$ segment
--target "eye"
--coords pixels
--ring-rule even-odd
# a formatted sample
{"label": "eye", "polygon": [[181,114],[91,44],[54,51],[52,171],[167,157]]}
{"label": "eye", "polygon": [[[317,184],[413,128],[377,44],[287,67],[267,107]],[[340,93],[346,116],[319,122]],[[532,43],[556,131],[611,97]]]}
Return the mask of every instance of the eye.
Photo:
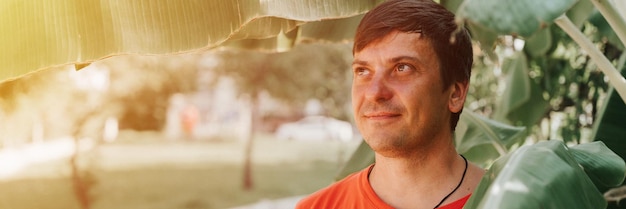
{"label": "eye", "polygon": [[369,70],[365,69],[367,68],[358,67],[353,70],[355,75],[360,75],[358,76],[367,75],[369,74]]}
{"label": "eye", "polygon": [[396,65],[396,71],[401,72],[411,72],[409,71],[413,70],[413,67],[412,66],[407,64],[401,64],[403,63]]}

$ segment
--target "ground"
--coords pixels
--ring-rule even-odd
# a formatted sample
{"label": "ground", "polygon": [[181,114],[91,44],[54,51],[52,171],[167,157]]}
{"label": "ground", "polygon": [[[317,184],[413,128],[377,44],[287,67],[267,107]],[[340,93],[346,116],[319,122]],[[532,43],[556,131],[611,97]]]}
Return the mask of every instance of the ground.
{"label": "ground", "polygon": [[[335,174],[357,145],[358,141],[345,143],[328,141],[307,142],[289,141],[279,141],[268,135],[258,135],[255,139],[253,155],[254,189],[247,191],[242,188],[242,172],[244,143],[236,140],[188,141],[184,140],[170,141],[153,132],[127,132],[122,133],[119,140],[112,143],[97,145],[79,155],[79,168],[93,183],[89,190],[92,198],[90,202],[93,209],[162,209],[181,208],[185,209],[236,208],[291,208],[297,199],[327,185],[332,182]],[[3,164],[7,165],[24,163],[17,167],[13,166],[12,172],[0,173],[0,208],[20,209],[24,208],[53,209],[61,208],[68,209],[80,208],[72,186],[69,159],[71,149],[45,145],[29,153],[44,157],[30,157],[20,153],[28,153],[25,148],[20,151],[0,150],[0,171]]]}

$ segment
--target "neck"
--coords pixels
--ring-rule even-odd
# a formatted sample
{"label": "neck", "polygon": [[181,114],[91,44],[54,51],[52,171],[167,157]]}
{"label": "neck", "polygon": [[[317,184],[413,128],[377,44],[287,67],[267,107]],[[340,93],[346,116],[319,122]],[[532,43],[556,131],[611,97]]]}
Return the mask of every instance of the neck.
{"label": "neck", "polygon": [[[376,153],[376,164],[372,170],[369,179],[372,187],[379,197],[396,208],[415,207],[433,208],[438,203],[457,186],[462,177],[465,167],[465,161],[456,151],[450,138],[449,143],[440,143],[439,146],[431,147],[416,151],[408,155],[391,157],[386,157]],[[453,201],[468,194],[467,192],[454,192],[445,203]]]}
{"label": "neck", "polygon": [[[422,152],[417,153],[409,157],[386,157],[379,154],[375,155],[376,164],[372,171],[371,178],[378,177],[375,175],[379,175],[388,179],[400,181],[406,181],[402,183],[411,183],[411,182],[420,183],[420,185],[425,185],[425,183],[431,182],[436,185],[431,179],[440,179],[447,176],[456,177],[455,173],[464,168],[464,161],[456,152],[453,148],[448,148],[448,149],[437,152],[426,153]],[[403,185],[405,188],[406,184]]]}

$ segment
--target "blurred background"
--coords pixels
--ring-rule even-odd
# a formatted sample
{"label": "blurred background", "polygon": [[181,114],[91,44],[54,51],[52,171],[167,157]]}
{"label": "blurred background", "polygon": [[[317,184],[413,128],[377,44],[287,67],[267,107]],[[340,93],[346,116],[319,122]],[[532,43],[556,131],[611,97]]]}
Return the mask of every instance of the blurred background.
{"label": "blurred background", "polygon": [[[50,6],[50,13],[37,3],[11,4],[1,25],[17,33],[0,33],[2,77],[21,76],[0,82],[0,208],[20,209],[195,208],[292,208],[298,199],[332,183],[341,172],[362,140],[353,123],[350,100],[352,45],[350,41],[361,14],[381,1],[363,1],[311,8],[307,4],[284,8],[275,0],[242,6],[248,10],[240,11],[238,1],[205,1],[202,9],[194,2],[181,3],[145,1],[119,3],[119,8],[97,2],[78,1]],[[465,12],[464,20],[474,39],[474,64],[464,115],[472,113],[497,122],[480,124],[499,137],[496,143],[475,135],[468,145],[486,167],[496,159],[524,145],[550,140],[559,140],[571,145],[601,140],[622,158],[626,155],[624,139],[624,103],[586,51],[550,19],[533,25],[528,19],[540,21],[536,14],[568,15],[583,34],[618,71],[623,73],[626,60],[623,44],[605,18],[589,0],[559,2],[559,10],[537,4],[509,8],[516,0],[490,2],[468,1],[464,8],[458,0],[440,0],[450,11]],[[607,198],[615,208],[624,194],[619,192]],[[35,18],[21,18],[20,8],[34,13]],[[38,22],[42,19],[41,27],[23,27],[23,22]],[[499,18],[478,19],[486,11]],[[497,28],[503,25],[517,27],[512,30]],[[516,133],[491,127],[514,129]],[[14,41],[26,35],[31,39]],[[275,18],[277,12],[288,17]],[[60,27],[46,27],[61,22]]]}
{"label": "blurred background", "polygon": [[201,53],[170,56],[118,56],[94,63],[79,71],[70,66],[44,70],[1,84],[0,146],[0,208],[79,208],[86,205],[92,208],[228,208],[266,200],[308,194],[330,183],[360,140],[350,121],[350,80],[351,46],[347,44],[302,44],[286,53],[268,53],[240,50],[218,50]]}
{"label": "blurred background", "polygon": [[[324,44],[323,43],[299,44],[288,52],[278,53],[228,49],[171,56],[117,56],[96,62],[78,71],[71,66],[52,68],[34,73],[1,84],[0,152],[0,208],[279,208],[291,208],[299,198],[331,183],[361,141],[358,132],[353,125],[350,105],[351,47],[349,43]],[[575,143],[588,141],[596,102],[603,96],[606,84],[598,73],[596,97],[589,98],[584,94],[572,94],[565,90],[553,101],[555,105],[542,115],[538,126],[532,126],[525,139],[529,143],[554,138]],[[508,78],[489,65],[487,57],[478,51],[466,108],[483,116],[494,117],[504,83],[497,81]],[[513,39],[510,45],[501,47],[503,56],[515,57]],[[564,78],[570,88],[582,88],[574,75]],[[566,103],[577,99],[586,103]]]}

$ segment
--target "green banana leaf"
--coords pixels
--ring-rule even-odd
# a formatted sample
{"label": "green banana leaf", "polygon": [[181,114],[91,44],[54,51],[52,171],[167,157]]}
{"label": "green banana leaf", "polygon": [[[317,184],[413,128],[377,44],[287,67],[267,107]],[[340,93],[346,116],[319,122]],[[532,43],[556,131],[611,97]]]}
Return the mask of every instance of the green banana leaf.
{"label": "green banana leaf", "polygon": [[625,48],[624,44],[619,38],[612,27],[609,24],[605,18],[602,14],[596,11],[596,12],[592,14],[589,18],[589,22],[592,24],[596,27],[597,27],[597,32],[593,35],[600,37],[605,38],[607,42],[608,42],[614,45],[620,49],[624,50]]}
{"label": "green banana leaf", "polygon": [[[481,25],[475,23],[471,21],[467,21],[466,26],[470,33],[473,40],[478,41],[481,51],[489,57],[493,63],[499,63],[497,55],[494,50],[496,42],[498,38],[498,34],[492,30]],[[459,8],[463,7],[465,0],[441,0],[440,3],[442,5],[450,11],[456,14],[459,12]],[[460,22],[462,18],[458,18]]]}
{"label": "green banana leaf", "polygon": [[[506,154],[513,145],[521,143],[523,139],[522,135],[525,129],[524,127],[515,127],[492,120],[488,119],[465,109],[461,116],[455,132],[455,141],[458,151],[465,156],[469,160],[480,165],[486,166],[491,162],[502,155]],[[357,148],[344,166],[336,176],[336,181],[352,173],[363,169],[374,162],[374,151],[363,141]]]}
{"label": "green banana leaf", "polygon": [[471,161],[483,167],[487,167],[496,159],[503,155],[507,154],[515,145],[519,145],[524,142],[526,127],[517,127],[513,126],[493,120],[487,118],[469,111],[462,114],[460,120],[455,131],[455,142],[457,151]]}
{"label": "green banana leaf", "polygon": [[542,28],[564,13],[578,1],[576,0],[547,1],[541,0],[526,0],[522,1],[516,0],[502,0],[498,1],[488,0],[474,0],[470,1],[466,1],[459,7],[458,18],[490,29],[498,34],[517,34],[525,37],[529,37],[538,30]]}
{"label": "green banana leaf", "polygon": [[[626,123],[624,123],[624,118],[626,118],[626,105],[620,97],[614,90],[612,87],[608,92],[608,96],[604,102],[603,101],[604,106],[600,108],[597,119],[594,124],[592,138],[597,141],[601,141],[611,148],[613,152],[614,152],[623,159],[626,159]],[[605,192],[612,187],[606,185],[603,187],[599,187],[600,191]],[[618,204],[611,201],[608,208],[619,208]],[[626,71],[622,71],[623,77],[626,73]],[[621,193],[620,197],[625,197],[625,195]],[[622,184],[623,187],[626,184]]]}
{"label": "green banana leaf", "polygon": [[[315,22],[316,33],[328,32],[323,39],[341,39],[351,33],[343,33],[351,27],[344,27],[346,22],[352,24],[357,20],[353,18],[343,22],[334,20],[359,16],[381,2],[380,0],[363,1],[359,0],[338,1],[330,0],[291,0],[269,1],[258,0],[218,1],[193,0],[189,1],[117,0],[61,0],[52,2],[40,0],[29,1],[15,0],[0,1],[0,74],[0,81],[16,77],[43,68],[75,63],[78,69],[93,61],[120,54],[170,54],[210,49],[235,40],[252,40],[261,39],[261,43],[248,42],[231,44],[248,47],[258,45],[264,48],[277,40],[266,40],[280,35],[296,32],[304,37],[311,37],[300,29],[308,22]],[[325,21],[330,21],[328,27],[322,26]]]}
{"label": "green banana leaf", "polygon": [[343,168],[339,171],[335,177],[336,181],[340,180],[353,173],[361,170],[374,163],[375,161],[375,154],[374,152],[365,141],[362,141],[345,164],[344,164]]}
{"label": "green banana leaf", "polygon": [[522,208],[566,208],[571,209],[606,208],[607,202],[594,183],[613,185],[618,185],[623,181],[626,170],[626,166],[623,160],[609,149],[601,142],[595,142],[573,146],[569,148],[561,141],[552,140],[524,146],[517,150],[497,160],[487,172],[476,189],[464,208],[505,208],[509,209]]}
{"label": "green banana leaf", "polygon": [[578,2],[574,4],[570,10],[568,10],[566,14],[569,19],[577,26],[580,28],[587,19],[595,12],[597,12],[591,0],[579,0]]}
{"label": "green banana leaf", "polygon": [[463,4],[464,0],[439,0],[440,4],[450,11],[456,14],[456,11],[457,13],[459,7]]}
{"label": "green banana leaf", "polygon": [[273,37],[262,39],[243,39],[229,40],[219,46],[231,48],[256,50],[257,51],[270,51],[283,52],[292,49],[296,43],[300,43],[323,42],[338,43],[350,41],[355,36],[356,28],[364,15],[357,15],[352,17],[319,21],[308,22],[291,31],[284,33],[280,33]]}
{"label": "green banana leaf", "polygon": [[506,75],[507,87],[501,98],[499,107],[494,114],[494,119],[501,121],[509,121],[515,125],[530,127],[536,124],[544,115],[549,106],[548,101],[543,98],[541,87],[530,78],[526,55],[520,52],[518,52],[505,60],[502,67],[503,71]]}
{"label": "green banana leaf", "polygon": [[524,51],[527,52],[530,57],[537,57],[546,56],[550,50],[553,46],[553,39],[550,27],[545,28],[541,29],[525,40]]}
{"label": "green banana leaf", "polygon": [[467,22],[466,25],[471,35],[472,39],[479,42],[481,51],[486,54],[489,59],[494,63],[498,63],[500,62],[497,54],[494,50],[496,46],[496,43],[498,39],[498,34],[490,29],[482,25],[471,22]]}

